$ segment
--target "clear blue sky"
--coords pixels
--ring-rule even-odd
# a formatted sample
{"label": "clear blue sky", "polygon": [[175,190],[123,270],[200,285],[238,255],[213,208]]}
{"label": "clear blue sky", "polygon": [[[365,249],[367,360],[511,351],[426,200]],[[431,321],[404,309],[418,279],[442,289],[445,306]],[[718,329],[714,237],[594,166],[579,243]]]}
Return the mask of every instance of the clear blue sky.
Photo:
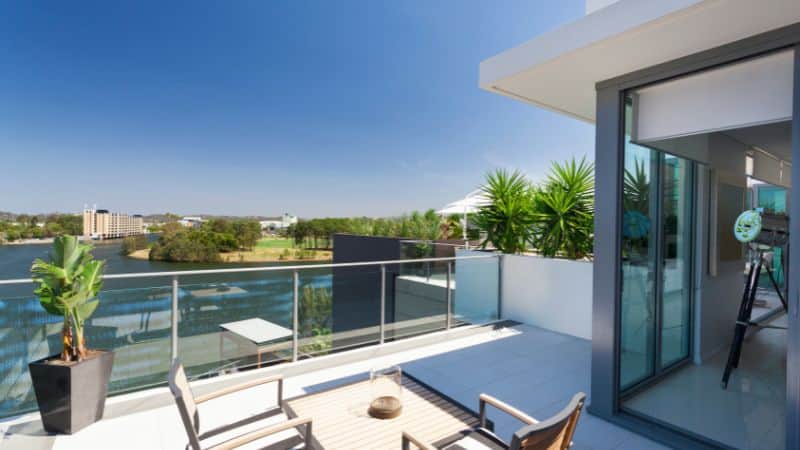
{"label": "clear blue sky", "polygon": [[84,202],[127,213],[175,212],[244,215],[276,215],[286,211],[303,216],[386,216],[441,206],[478,187],[487,171],[497,167],[517,168],[536,178],[545,173],[551,161],[593,154],[594,127],[478,89],[479,61],[583,15],[584,1],[488,1],[484,0],[414,1],[220,1],[208,2],[90,1],[80,2],[16,0],[0,6],[0,210],[19,212],[79,211]]}

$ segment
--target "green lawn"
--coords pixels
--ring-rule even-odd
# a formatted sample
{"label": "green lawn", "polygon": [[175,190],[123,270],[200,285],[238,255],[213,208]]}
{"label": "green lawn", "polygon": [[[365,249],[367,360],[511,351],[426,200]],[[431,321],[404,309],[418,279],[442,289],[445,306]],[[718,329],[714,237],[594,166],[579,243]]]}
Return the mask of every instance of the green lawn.
{"label": "green lawn", "polygon": [[256,248],[293,248],[293,243],[291,239],[279,238],[262,238],[256,243]]}

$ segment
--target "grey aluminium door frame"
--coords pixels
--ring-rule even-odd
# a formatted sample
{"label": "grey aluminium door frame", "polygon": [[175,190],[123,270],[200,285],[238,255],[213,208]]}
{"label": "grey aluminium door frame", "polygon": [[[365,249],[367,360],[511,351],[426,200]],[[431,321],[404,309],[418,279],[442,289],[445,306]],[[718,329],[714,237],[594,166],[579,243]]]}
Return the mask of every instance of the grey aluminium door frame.
{"label": "grey aluminium door frame", "polygon": [[[597,83],[596,91],[595,235],[601,238],[596,239],[594,252],[591,393],[589,412],[671,445],[683,448],[714,448],[715,443],[665,424],[659,424],[621,411],[619,385],[621,262],[622,177],[624,146],[624,96],[628,90],[683,76],[783,49],[795,48],[794,97],[792,128],[792,186],[800,186],[800,23],[798,23]],[[800,264],[789,265],[789,295],[790,308],[787,353],[787,387],[786,448],[800,448],[800,282]],[[800,262],[800,233],[792,233],[788,258]],[[800,221],[800,201],[791,202],[790,216]]]}

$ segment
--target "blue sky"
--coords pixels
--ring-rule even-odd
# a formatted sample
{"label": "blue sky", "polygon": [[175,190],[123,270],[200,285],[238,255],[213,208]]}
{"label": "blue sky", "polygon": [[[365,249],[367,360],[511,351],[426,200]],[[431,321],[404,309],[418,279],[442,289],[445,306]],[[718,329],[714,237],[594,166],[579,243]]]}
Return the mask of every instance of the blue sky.
{"label": "blue sky", "polygon": [[594,127],[478,89],[478,65],[484,59],[583,15],[584,1],[502,1],[468,0],[430,1],[342,1],[132,2],[29,2],[21,0],[0,5],[0,209],[18,212],[78,211],[85,203],[132,213],[174,212],[243,215],[276,215],[286,211],[303,216],[387,216],[442,206],[479,186],[486,172],[496,167],[517,168],[535,178],[543,176],[552,160],[593,154]]}

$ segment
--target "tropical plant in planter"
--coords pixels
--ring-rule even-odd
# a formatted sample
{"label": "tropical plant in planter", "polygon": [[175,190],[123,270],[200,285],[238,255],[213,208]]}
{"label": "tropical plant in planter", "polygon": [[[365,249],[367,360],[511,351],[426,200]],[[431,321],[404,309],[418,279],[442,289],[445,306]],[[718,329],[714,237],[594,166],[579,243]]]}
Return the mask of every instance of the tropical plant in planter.
{"label": "tropical plant in planter", "polygon": [[99,304],[96,297],[102,285],[102,278],[105,262],[94,259],[91,252],[93,246],[79,242],[75,236],[61,236],[56,238],[48,261],[36,259],[31,268],[36,293],[43,309],[49,313],[63,318],[61,353],[30,363],[29,368],[45,430],[52,432],[72,433],[98,420],[102,417],[114,353],[87,349],[84,332],[85,321],[93,314]]}
{"label": "tropical plant in planter", "polygon": [[550,174],[543,184],[537,187],[534,194],[533,208],[534,212],[534,222],[531,243],[543,255],[549,257],[563,256],[569,259],[582,259],[593,252],[594,185],[594,165],[588,162],[584,158],[578,161],[574,158],[562,164],[553,162]]}
{"label": "tropical plant in planter", "polygon": [[533,188],[521,172],[516,171],[511,173],[501,169],[486,175],[486,183],[480,188],[489,200],[489,204],[481,207],[475,217],[475,223],[482,230],[486,232],[486,237],[480,245],[484,248],[490,243],[501,252],[511,254],[524,252],[530,239],[535,218],[533,207],[533,197],[535,192]]}

